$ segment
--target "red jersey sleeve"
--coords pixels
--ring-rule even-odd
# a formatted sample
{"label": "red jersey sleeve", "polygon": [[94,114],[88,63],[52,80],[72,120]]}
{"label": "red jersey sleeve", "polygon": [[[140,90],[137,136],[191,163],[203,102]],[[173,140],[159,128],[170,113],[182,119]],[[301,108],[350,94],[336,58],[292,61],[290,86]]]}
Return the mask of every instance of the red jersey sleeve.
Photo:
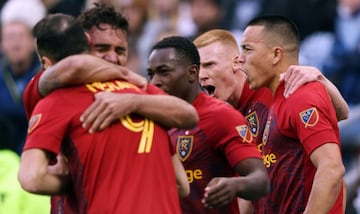
{"label": "red jersey sleeve", "polygon": [[214,118],[215,121],[223,121],[218,124],[221,128],[223,137],[219,140],[219,145],[224,145],[224,151],[227,158],[233,167],[240,161],[249,158],[257,158],[261,159],[262,158],[258,150],[256,145],[253,141],[253,138],[250,131],[248,126],[243,116],[235,110],[227,113],[222,112],[222,116],[218,118]]}
{"label": "red jersey sleeve", "polygon": [[57,92],[53,92],[53,94],[46,99],[40,100],[34,109],[29,122],[28,131],[28,135],[25,143],[24,150],[32,148],[37,148],[46,150],[51,152],[57,154],[60,150],[61,143],[65,134],[70,119],[67,113],[70,110],[67,110],[67,106],[62,105],[63,98],[56,96]]}
{"label": "red jersey sleeve", "polygon": [[244,116],[232,107],[227,105],[220,104],[218,110],[213,112],[211,116],[213,121],[217,121],[216,126],[212,126],[209,130],[212,134],[216,140],[217,138],[215,148],[224,152],[228,160],[233,168],[239,161],[249,158],[262,158],[258,150],[256,145],[253,140],[253,138]]}
{"label": "red jersey sleeve", "polygon": [[315,82],[307,84],[305,87],[300,88],[294,99],[289,99],[291,108],[289,107],[286,109],[290,109],[290,126],[295,127],[296,132],[306,151],[309,154],[319,146],[326,143],[335,143],[339,144],[338,128],[337,123],[336,114],[327,92],[323,85],[320,83]]}

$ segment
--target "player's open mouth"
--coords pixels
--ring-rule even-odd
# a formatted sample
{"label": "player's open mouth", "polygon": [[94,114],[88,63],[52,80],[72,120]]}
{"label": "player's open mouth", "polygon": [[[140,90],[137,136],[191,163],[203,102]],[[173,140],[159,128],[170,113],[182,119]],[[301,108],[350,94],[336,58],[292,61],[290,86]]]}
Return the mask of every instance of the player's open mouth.
{"label": "player's open mouth", "polygon": [[209,95],[212,95],[210,96],[214,95],[214,90],[215,92],[216,87],[212,85],[205,85],[207,86],[203,86],[207,91]]}

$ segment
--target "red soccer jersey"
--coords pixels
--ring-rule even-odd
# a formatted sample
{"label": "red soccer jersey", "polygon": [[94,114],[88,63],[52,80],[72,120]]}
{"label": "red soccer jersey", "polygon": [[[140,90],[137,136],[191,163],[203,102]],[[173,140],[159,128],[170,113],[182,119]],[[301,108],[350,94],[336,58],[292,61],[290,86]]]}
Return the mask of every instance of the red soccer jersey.
{"label": "red soccer jersey", "polygon": [[[326,90],[322,84],[317,82],[311,82],[301,87],[287,99],[283,96],[284,88],[283,82],[277,89],[274,98],[274,103],[269,113],[267,122],[263,137],[263,144],[262,148],[265,166],[267,167],[271,183],[271,192],[263,199],[261,199],[256,209],[258,213],[278,214],[281,213],[302,213],[305,209],[312,185],[316,169],[311,162],[310,155],[316,148],[326,143],[335,143],[340,145],[339,140],[339,130],[337,124],[336,114],[334,110]],[[343,213],[343,195],[341,191],[335,204],[330,213],[334,214]]]}
{"label": "red soccer jersey", "polygon": [[27,85],[24,91],[23,96],[23,103],[27,119],[29,119],[33,110],[38,102],[42,99],[42,97],[39,92],[38,87],[39,78],[43,72],[42,70],[35,75]]}
{"label": "red soccer jersey", "polygon": [[146,90],[147,93],[150,94],[166,95],[167,95],[164,91],[157,87],[151,84],[148,84]]}
{"label": "red soccer jersey", "polygon": [[264,87],[256,90],[252,90],[249,88],[249,84],[245,83],[241,93],[241,97],[237,105],[238,111],[242,113],[245,117],[248,122],[248,125],[252,134],[254,138],[254,142],[258,145],[261,144],[261,141],[266,122],[269,109],[272,103],[273,97],[270,89]]}
{"label": "red soccer jersey", "polygon": [[[23,96],[23,104],[24,106],[27,119],[30,119],[31,114],[35,107],[38,102],[43,98],[40,94],[38,88],[39,81],[41,74],[42,76],[43,71],[37,73],[27,85],[24,91]],[[72,195],[68,193],[67,197],[56,197],[52,196],[52,209],[51,213],[60,213],[65,212],[70,214],[71,213],[76,213],[76,211],[73,211],[74,203],[73,205]],[[149,84],[146,89],[146,92],[150,94],[165,94],[162,90],[154,86]]]}
{"label": "red soccer jersey", "polygon": [[28,138],[24,149],[38,148],[43,149],[55,154],[61,151],[68,157],[70,172],[72,176],[73,186],[77,203],[77,213],[152,213],[180,213],[179,201],[174,170],[171,159],[169,138],[166,131],[152,121],[138,116],[126,116],[103,131],[90,134],[81,125],[79,118],[84,111],[93,101],[93,93],[104,90],[119,93],[144,93],[133,85],[122,81],[111,81],[113,82],[87,84],[87,85],[74,88],[58,89],[39,102],[33,111],[29,126]]}
{"label": "red soccer jersey", "polygon": [[245,119],[241,114],[229,105],[224,102],[211,97],[201,92],[192,105],[197,109],[200,119],[198,125],[190,130],[183,130],[173,129],[169,131],[172,143],[178,156],[182,161],[186,171],[190,185],[190,196],[181,201],[182,213],[197,214],[208,214],[217,213],[221,214],[232,213],[239,213],[239,211],[236,198],[231,204],[220,209],[206,209],[201,202],[204,194],[204,189],[211,179],[215,177],[230,177],[235,176],[234,166],[242,160],[248,158],[261,158],[260,154],[257,150],[256,145],[252,142],[252,138]]}

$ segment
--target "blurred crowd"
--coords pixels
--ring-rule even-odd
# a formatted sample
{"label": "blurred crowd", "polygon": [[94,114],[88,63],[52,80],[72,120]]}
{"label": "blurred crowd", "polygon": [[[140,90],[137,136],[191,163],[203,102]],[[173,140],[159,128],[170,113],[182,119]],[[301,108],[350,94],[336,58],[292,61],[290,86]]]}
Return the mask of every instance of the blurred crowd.
{"label": "blurred crowd", "polygon": [[[293,20],[299,28],[301,40],[300,63],[304,65],[312,65],[320,69],[338,88],[350,107],[350,119],[339,123],[340,128],[344,162],[347,170],[346,178],[348,185],[348,196],[347,213],[360,213],[360,199],[357,199],[357,188],[360,184],[360,55],[360,0],[304,0],[300,1],[284,0],[114,0],[0,0],[1,45],[0,52],[0,150],[12,151],[20,155],[27,131],[27,122],[22,103],[22,95],[24,88],[34,75],[41,70],[41,63],[35,53],[34,41],[31,32],[32,26],[47,14],[52,13],[64,13],[77,16],[85,9],[89,8],[96,2],[112,4],[128,18],[130,26],[128,67],[145,76],[146,72],[145,68],[150,48],[160,39],[172,35],[180,35],[191,39],[211,29],[218,28],[230,30],[236,37],[240,41],[244,27],[249,20],[257,15],[268,14],[275,14],[287,16]],[[8,173],[0,170],[0,213],[2,204],[3,173]],[[3,155],[0,151],[0,169],[2,169],[5,161],[1,161]]]}

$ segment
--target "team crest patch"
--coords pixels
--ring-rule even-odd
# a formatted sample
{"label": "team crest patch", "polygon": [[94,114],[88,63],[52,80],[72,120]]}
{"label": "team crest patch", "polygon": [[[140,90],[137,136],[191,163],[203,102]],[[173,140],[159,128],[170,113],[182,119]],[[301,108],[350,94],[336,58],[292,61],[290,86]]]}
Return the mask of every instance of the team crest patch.
{"label": "team crest patch", "polygon": [[305,128],[315,126],[317,123],[319,119],[319,115],[317,109],[314,107],[311,108],[306,110],[305,110],[299,113],[301,120],[305,125]]}
{"label": "team crest patch", "polygon": [[242,125],[235,127],[238,132],[240,136],[241,138],[242,136],[243,142],[247,142],[248,143],[252,142],[253,138],[252,134],[249,129],[247,125]]}
{"label": "team crest patch", "polygon": [[29,121],[28,128],[27,132],[30,133],[37,127],[40,122],[42,114],[35,114],[37,115],[33,115]]}
{"label": "team crest patch", "polygon": [[257,111],[252,112],[245,117],[248,123],[248,125],[250,129],[251,134],[255,137],[258,135],[259,124],[259,120],[256,112]]}
{"label": "team crest patch", "polygon": [[192,150],[193,144],[193,136],[178,136],[177,141],[176,147],[176,151],[180,160],[183,161],[185,161],[190,155]]}

